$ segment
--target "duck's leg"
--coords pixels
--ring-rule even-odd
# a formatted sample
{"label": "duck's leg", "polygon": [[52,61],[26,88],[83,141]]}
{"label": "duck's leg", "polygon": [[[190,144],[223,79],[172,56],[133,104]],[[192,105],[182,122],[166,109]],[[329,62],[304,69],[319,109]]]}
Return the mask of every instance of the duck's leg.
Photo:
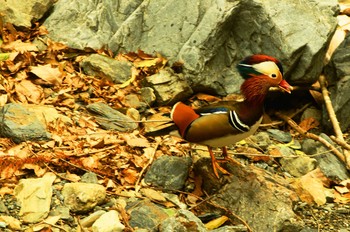
{"label": "duck's leg", "polygon": [[223,161],[229,161],[236,164],[241,166],[241,163],[230,157],[229,156],[227,152],[227,148],[226,147],[222,147],[222,154],[224,158]]}
{"label": "duck's leg", "polygon": [[211,160],[214,173],[217,178],[219,178],[219,176],[217,170],[217,169],[224,174],[229,175],[230,173],[220,166],[217,160],[216,159],[214,154],[211,148],[209,147],[208,146],[208,150],[211,157]]}

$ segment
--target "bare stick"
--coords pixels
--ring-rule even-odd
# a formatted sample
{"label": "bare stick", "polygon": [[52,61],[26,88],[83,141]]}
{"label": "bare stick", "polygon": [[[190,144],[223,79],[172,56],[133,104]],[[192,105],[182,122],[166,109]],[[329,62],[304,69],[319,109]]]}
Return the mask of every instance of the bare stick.
{"label": "bare stick", "polygon": [[350,145],[343,140],[339,139],[336,137],[332,135],[333,136],[330,136],[331,139],[339,145],[343,147],[345,149],[350,150]]}
{"label": "bare stick", "polygon": [[287,122],[291,127],[297,131],[302,135],[308,138],[310,138],[320,142],[335,154],[342,162],[346,163],[348,170],[350,166],[350,165],[347,164],[345,159],[344,155],[340,152],[331,144],[327,141],[321,137],[317,135],[306,131],[296,124],[294,120],[293,120],[289,117],[280,113],[276,112],[276,116],[277,116]]}
{"label": "bare stick", "polygon": [[160,145],[160,142],[156,143],[156,144],[154,148],[154,151],[151,157],[150,158],[149,162],[145,165],[141,171],[137,180],[135,184],[135,192],[138,192],[140,188],[139,184],[143,175],[144,171],[145,172],[149,165],[151,165],[155,156],[156,153],[159,145]]}
{"label": "bare stick", "polygon": [[[326,108],[331,122],[335,133],[336,138],[341,142],[346,143],[343,137],[343,134],[339,124],[339,122],[337,118],[330,98],[329,95],[326,84],[326,79],[324,75],[320,75],[319,80]],[[345,148],[344,151],[344,155],[348,169],[350,166],[350,157],[349,150]]]}
{"label": "bare stick", "polygon": [[319,80],[321,87],[322,93],[327,111],[331,122],[332,123],[335,134],[338,139],[342,139],[343,141],[343,134],[342,132],[333,107],[332,104],[326,85],[326,80],[324,75],[320,75]]}

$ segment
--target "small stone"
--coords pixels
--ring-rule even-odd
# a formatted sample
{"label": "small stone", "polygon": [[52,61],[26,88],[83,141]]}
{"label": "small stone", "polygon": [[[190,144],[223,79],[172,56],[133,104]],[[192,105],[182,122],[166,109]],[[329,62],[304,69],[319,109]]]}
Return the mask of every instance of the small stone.
{"label": "small stone", "polygon": [[3,201],[0,199],[0,213],[3,213],[8,214],[8,210]]}
{"label": "small stone", "polygon": [[4,106],[0,111],[0,117],[2,120],[0,121],[1,135],[5,137],[11,138],[14,142],[18,143],[29,140],[47,140],[52,137],[48,131],[47,133],[45,124],[40,121],[35,114],[31,112],[21,105],[16,103],[9,103]]}
{"label": "small stone", "polygon": [[21,222],[17,219],[11,216],[0,216],[0,228],[5,228],[7,227],[12,230],[15,231],[21,230]]}
{"label": "small stone", "polygon": [[81,182],[85,183],[89,183],[96,184],[98,183],[98,179],[96,174],[92,172],[88,172],[84,174],[81,178]]}
{"label": "small stone", "polygon": [[162,156],[154,161],[149,170],[145,176],[145,182],[153,185],[162,187],[166,189],[175,190],[179,190],[183,188],[189,173],[189,169],[192,163],[191,159],[184,157],[166,156]]}
{"label": "small stone", "polygon": [[91,112],[99,116],[96,120],[104,129],[122,131],[122,132],[129,131],[136,129],[138,125],[133,119],[107,105],[107,104],[101,102],[98,102],[87,105],[87,109]]}
{"label": "small stone", "polygon": [[14,190],[14,194],[20,203],[21,207],[19,214],[24,222],[31,223],[35,223],[40,221],[47,217],[49,213],[50,209],[50,205],[52,197],[52,184],[56,177],[53,173],[47,173],[41,178],[37,178],[21,179],[19,183]]}
{"label": "small stone", "polygon": [[261,149],[266,150],[269,145],[271,144],[271,139],[270,141],[269,134],[266,132],[260,132],[250,137],[254,143],[258,145]]}
{"label": "small stone", "polygon": [[168,68],[164,68],[159,71],[159,73],[149,76],[145,78],[145,86],[153,88],[157,103],[160,105],[170,105],[182,100],[188,98],[193,92],[190,86],[182,74],[175,74],[172,69]]}
{"label": "small stone", "polygon": [[97,54],[92,54],[86,58],[81,62],[81,66],[86,74],[94,76],[98,76],[102,78],[107,78],[113,82],[117,84],[123,83],[131,78],[131,68],[132,66],[130,62],[124,61],[119,61],[109,57],[103,55]]}
{"label": "small stone", "polygon": [[165,220],[168,216],[167,214],[162,208],[146,199],[147,200],[132,202],[126,207],[131,209],[130,216],[129,224],[134,228],[147,229],[152,230],[161,222]]}
{"label": "small stone", "polygon": [[119,215],[117,211],[116,210],[112,210],[105,213],[95,221],[92,226],[92,231],[95,232],[121,232],[124,230],[125,226],[122,224],[121,223],[119,219]]}
{"label": "small stone", "polygon": [[279,142],[288,143],[292,141],[292,137],[290,133],[288,132],[283,131],[276,129],[268,129],[267,131],[269,135]]}
{"label": "small stone", "polygon": [[61,219],[62,219],[66,220],[71,219],[70,211],[68,207],[62,206],[58,206],[58,207],[51,211],[49,215],[51,216],[55,216],[59,215]]}
{"label": "small stone", "polygon": [[282,166],[283,169],[295,177],[300,177],[315,169],[317,165],[317,160],[306,155],[302,153],[298,153],[297,157],[285,157],[281,158],[280,162]]}
{"label": "small stone", "polygon": [[156,95],[154,94],[154,90],[152,88],[148,87],[144,87],[140,89],[141,93],[141,97],[144,102],[149,106],[152,106],[153,104],[156,100]]}
{"label": "small stone", "polygon": [[106,195],[106,191],[103,186],[98,184],[82,183],[68,183],[63,186],[62,193],[64,197],[64,201],[65,205],[69,207],[72,212],[87,212],[91,210],[96,206],[103,203],[105,199]]}
{"label": "small stone", "polygon": [[207,230],[204,225],[198,217],[197,217],[191,212],[187,210],[179,210],[177,214],[176,215],[165,220],[160,223],[159,230],[160,232],[173,231],[189,231],[206,232]]}
{"label": "small stone", "polygon": [[88,216],[82,219],[81,220],[80,222],[83,227],[91,227],[96,220],[102,216],[102,215],[106,213],[107,212],[103,210],[99,210],[95,212],[94,212]]}
{"label": "small stone", "polygon": [[126,96],[125,97],[124,99],[126,106],[137,109],[145,108],[147,107],[146,103],[140,101],[137,95],[135,94],[130,94]]}

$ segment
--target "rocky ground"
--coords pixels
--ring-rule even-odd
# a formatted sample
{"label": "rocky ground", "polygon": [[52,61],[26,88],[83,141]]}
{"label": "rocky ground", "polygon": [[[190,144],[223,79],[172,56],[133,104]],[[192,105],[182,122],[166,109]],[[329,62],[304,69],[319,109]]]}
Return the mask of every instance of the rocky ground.
{"label": "rocky ground", "polygon": [[[67,25],[72,29],[86,30],[84,26],[74,28],[61,18],[61,12],[67,12],[67,1],[61,0],[46,24],[57,38],[66,37],[78,47],[73,48],[47,38],[48,30],[40,23],[31,23],[44,16],[45,11],[28,20],[26,12],[12,16],[20,27],[0,20],[0,135],[0,231],[92,231],[96,232],[119,231],[293,231],[350,231],[350,177],[344,149],[349,149],[348,133],[343,133],[344,142],[330,136],[334,131],[325,109],[319,81],[310,86],[318,77],[315,73],[320,73],[324,60],[330,61],[324,70],[331,85],[330,91],[342,127],[348,128],[348,103],[348,53],[350,36],[346,36],[348,21],[345,5],[327,55],[326,46],[336,26],[336,2],[320,3],[311,0],[306,12],[300,1],[291,9],[293,2],[275,3],[283,13],[276,15],[275,8],[253,1],[245,1],[238,6],[230,2],[222,10],[201,5],[207,17],[191,15],[203,19],[200,24],[182,32],[198,36],[193,30],[203,31],[206,20],[210,20],[213,33],[203,35],[201,49],[188,51],[183,43],[176,44],[178,54],[172,49],[164,48],[172,59],[182,56],[188,63],[169,62],[168,57],[155,52],[150,55],[142,50],[116,53],[107,49],[81,48],[89,42],[98,47],[106,39],[119,48],[113,38],[127,32],[125,25],[134,25],[141,14],[132,14],[143,9],[155,9],[152,1],[132,5],[124,4],[125,15],[111,22],[101,19],[103,29],[117,21],[128,21],[113,34],[102,33],[102,41],[79,32],[77,38],[53,28],[59,23],[62,30]],[[271,52],[271,40],[286,41],[289,52],[280,54],[287,66],[287,71],[303,82],[288,96],[272,89],[266,104],[266,112],[263,124],[255,135],[230,147],[229,154],[234,159],[221,165],[232,174],[214,177],[206,147],[186,143],[178,138],[162,134],[163,130],[172,126],[169,119],[170,105],[181,99],[194,107],[220,100],[240,99],[236,94],[220,97],[197,92],[201,90],[215,91],[222,94],[232,90],[232,83],[226,83],[234,74],[226,70],[228,59],[230,68],[235,66],[236,49],[231,49],[228,55],[210,42],[222,40],[227,52],[239,40],[250,38],[248,34],[242,39],[235,34],[219,34],[226,29],[227,20],[238,19],[244,7],[266,13],[265,17],[276,16],[275,21],[264,19],[252,29],[257,33],[262,28],[281,28],[285,30],[280,37],[266,38],[265,31],[257,40]],[[322,26],[312,37],[295,23],[290,32],[285,26],[284,14],[289,14],[302,22],[310,22],[309,27]],[[143,23],[153,25],[152,30],[160,27],[166,41],[168,36],[162,25],[147,17]],[[90,1],[70,1],[71,7],[94,8]],[[0,6],[7,16],[14,12],[11,5],[4,2]],[[154,51],[153,37],[143,35],[147,39],[145,47]],[[103,1],[97,10],[108,10],[109,1]],[[246,14],[234,28],[246,26]],[[197,78],[192,80],[185,79],[184,70]],[[213,72],[222,72],[217,81],[211,79]],[[299,35],[297,43],[291,43],[290,35]],[[55,1],[47,0],[45,9],[49,10]],[[123,46],[135,46],[126,39]],[[242,52],[254,50],[255,43]],[[105,30],[91,30],[87,33],[100,33]],[[170,27],[169,32],[178,31],[178,27]],[[162,10],[171,10],[172,3]],[[306,43],[314,49],[304,49]],[[293,60],[296,53],[301,60]],[[136,16],[127,20],[128,14]],[[246,46],[243,42],[237,49]],[[216,153],[220,158],[220,149]]]}

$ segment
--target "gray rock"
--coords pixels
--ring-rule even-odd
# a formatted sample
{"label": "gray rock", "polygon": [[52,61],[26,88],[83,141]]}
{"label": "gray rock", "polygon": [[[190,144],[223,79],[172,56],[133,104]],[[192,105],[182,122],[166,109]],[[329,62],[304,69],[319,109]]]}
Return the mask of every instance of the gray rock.
{"label": "gray rock", "polygon": [[82,221],[80,222],[83,227],[91,227],[96,220],[102,215],[106,213],[107,212],[103,210],[99,210],[94,212],[93,213],[86,217],[80,220]]}
{"label": "gray rock", "polygon": [[85,183],[89,183],[96,184],[98,183],[98,179],[96,174],[92,172],[86,172],[81,178],[81,182]]}
{"label": "gray rock", "polygon": [[319,122],[321,122],[322,118],[322,111],[318,109],[315,107],[307,107],[309,108],[305,109],[301,116],[301,121],[307,118],[313,118],[317,120]]}
{"label": "gray rock", "polygon": [[264,150],[268,149],[267,148],[271,143],[271,141],[268,133],[266,132],[259,132],[249,138],[260,148]]}
{"label": "gray rock", "polygon": [[276,129],[268,129],[267,131],[270,136],[276,140],[280,142],[287,143],[291,142],[292,138],[291,134],[288,132],[283,131]]}
{"label": "gray rock", "polygon": [[130,217],[129,224],[134,228],[144,229],[148,229],[150,231],[157,231],[156,229],[158,225],[159,224],[168,217],[168,216],[162,208],[151,202],[149,201],[151,200],[146,199],[146,200],[134,202],[130,205],[128,205],[128,208],[130,208],[130,214],[129,212]]}
{"label": "gray rock", "polygon": [[92,231],[95,232],[121,232],[124,230],[125,226],[122,224],[121,223],[119,219],[119,215],[117,211],[115,210],[110,210],[102,215],[93,223],[92,227]]}
{"label": "gray rock", "polygon": [[101,126],[103,128],[107,130],[115,130],[124,132],[127,131],[131,131],[137,128],[138,124],[131,118],[120,112],[112,108],[106,104],[101,102],[98,102],[87,105],[87,109],[95,114],[96,114],[96,120]]}
{"label": "gray rock", "polygon": [[68,220],[71,219],[73,220],[73,218],[70,214],[70,211],[68,207],[64,206],[59,206],[57,207],[50,212],[49,216],[60,216],[60,219]]}
{"label": "gray rock", "polygon": [[20,203],[21,207],[19,215],[24,222],[29,223],[36,223],[45,219],[48,215],[50,211],[50,205],[52,197],[52,184],[57,177],[52,173],[47,173],[41,178],[37,178],[21,179],[17,185],[14,190],[14,194]]}
{"label": "gray rock", "polygon": [[31,27],[32,23],[37,21],[42,18],[45,13],[51,8],[55,1],[56,0],[33,0],[29,1],[25,0],[0,0],[0,13],[4,13],[4,21],[11,23],[17,26]]}
{"label": "gray rock", "polygon": [[0,133],[2,136],[11,138],[14,142],[19,143],[25,141],[49,140],[51,137],[50,133],[47,132],[45,124],[41,122],[38,118],[35,113],[29,111],[23,106],[19,104],[14,103],[10,103],[0,108]]}
{"label": "gray rock", "polygon": [[140,109],[140,111],[143,111],[148,107],[146,103],[141,101],[140,100],[137,94],[129,94],[125,96],[124,101],[125,105],[128,107],[134,108],[136,109]]}
{"label": "gray rock", "polygon": [[72,212],[87,212],[91,210],[96,206],[103,203],[105,199],[106,195],[106,191],[103,186],[98,184],[82,183],[68,183],[64,185],[62,190],[62,194],[64,198],[64,204],[69,207]]}
{"label": "gray rock", "polygon": [[[260,169],[253,166],[240,166],[235,164],[227,163],[220,164],[233,175],[222,177],[219,182],[212,171],[210,159],[201,159],[195,163],[194,171],[196,175],[200,175],[203,181],[202,185],[202,189],[212,196],[210,201],[230,211],[234,212],[247,223],[251,227],[253,231],[300,231],[303,225],[303,223],[293,211],[293,200],[298,199],[297,195],[290,187],[290,183],[283,178]],[[205,210],[207,206],[205,204],[197,206],[197,211]]]}
{"label": "gray rock", "polygon": [[141,87],[140,94],[142,99],[148,106],[152,106],[153,104],[156,100],[156,96],[153,89],[149,87],[143,87],[142,89]]}
{"label": "gray rock", "polygon": [[2,199],[0,199],[0,213],[9,214],[9,212],[7,208]]}
{"label": "gray rock", "polygon": [[328,43],[336,27],[337,23],[335,16],[338,11],[337,0],[320,1],[301,1],[295,0],[282,2],[277,0],[229,1],[219,2],[208,0],[183,1],[171,0],[146,1],[136,0],[132,1],[122,0],[93,1],[83,0],[61,0],[56,3],[52,14],[45,20],[44,24],[50,33],[49,35],[53,40],[66,43],[70,47],[81,49],[85,47],[100,48],[106,45],[114,52],[134,51],[141,49],[148,53],[159,52],[169,59],[170,63],[177,61],[183,62],[185,75],[195,91],[210,91],[223,95],[238,91],[242,81],[235,69],[236,63],[244,57],[253,53],[265,53],[280,58],[285,68],[287,77],[295,83],[314,83],[323,68],[322,64]]}
{"label": "gray rock", "polygon": [[315,169],[317,166],[317,160],[308,156],[304,154],[299,153],[296,157],[284,157],[280,159],[280,161],[282,168],[290,174],[295,177],[300,177]]}
{"label": "gray rock", "polygon": [[192,159],[188,157],[184,157],[166,156],[166,155],[160,157],[154,161],[150,168],[147,172],[145,176],[145,182],[149,184],[162,187],[166,189],[173,190],[179,190],[183,188],[186,180],[188,176],[190,167],[192,163]]}
{"label": "gray rock", "polygon": [[160,105],[170,105],[187,98],[193,93],[191,88],[188,83],[185,79],[182,74],[175,74],[170,68],[166,68],[159,71],[159,73],[149,76],[145,78],[145,86],[151,87],[154,91],[156,98],[156,102]]}
{"label": "gray rock", "polygon": [[[302,144],[302,150],[308,155],[316,155],[312,157],[318,161],[318,166],[324,174],[326,176],[332,180],[336,182],[343,180],[349,179],[350,176],[343,162],[342,162],[331,152],[319,142],[311,139],[306,139]],[[320,136],[325,139],[332,144],[333,144],[332,140],[325,134],[321,134]]]}
{"label": "gray rock", "polygon": [[[350,125],[350,103],[349,105],[350,97],[349,89],[350,85],[350,56],[349,52],[350,46],[350,37],[348,34],[345,39],[338,47],[335,51],[329,63],[325,68],[325,74],[329,83],[330,87],[329,88],[331,101],[341,128],[344,132]],[[322,125],[331,132],[332,130],[332,125],[331,125],[327,111],[325,107],[323,107],[322,112],[323,112]]]}
{"label": "gray rock", "polygon": [[85,73],[92,76],[97,76],[102,78],[106,78],[115,83],[119,84],[123,83],[131,78],[131,71],[132,63],[125,61],[119,61],[109,57],[103,55],[97,54],[93,54],[83,59],[80,65]]}
{"label": "gray rock", "polygon": [[[330,96],[334,111],[335,111],[341,129],[344,133],[350,126],[350,103],[349,105],[350,98],[350,94],[348,90],[350,89],[350,75],[349,75],[342,78],[333,86],[329,88],[329,90]],[[330,122],[328,113],[325,106],[323,106],[322,115],[323,116],[322,121],[322,125],[329,131],[333,131],[333,127]]]}
{"label": "gray rock", "polygon": [[196,217],[193,213],[187,210],[179,210],[177,214],[161,222],[159,229],[160,232],[177,231],[189,231],[206,232],[208,231],[200,220],[200,219]]}

